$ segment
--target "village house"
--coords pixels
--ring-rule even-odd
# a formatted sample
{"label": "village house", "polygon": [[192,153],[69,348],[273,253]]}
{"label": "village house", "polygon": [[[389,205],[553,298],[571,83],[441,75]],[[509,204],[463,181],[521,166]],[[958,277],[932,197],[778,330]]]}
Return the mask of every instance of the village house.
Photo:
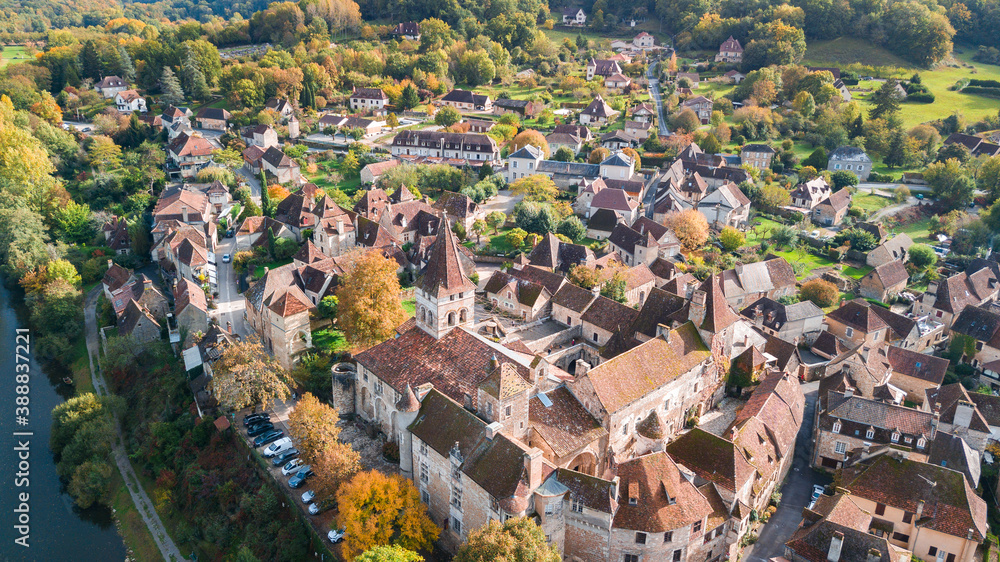
{"label": "village house", "polygon": [[539,318],[547,309],[552,296],[544,286],[538,283],[518,278],[504,271],[496,270],[485,285],[486,300],[500,313],[530,322]]}
{"label": "village house", "polygon": [[825,226],[832,226],[839,225],[847,214],[851,201],[851,195],[848,189],[843,189],[833,193],[813,208],[813,221],[817,224]]}
{"label": "village house", "polygon": [[265,110],[269,110],[274,112],[278,115],[280,120],[283,122],[287,121],[294,116],[294,107],[288,99],[274,97],[267,100],[264,106]]}
{"label": "village house", "polygon": [[372,185],[376,183],[384,173],[402,163],[401,160],[393,159],[371,163],[362,168],[360,174],[361,182],[366,185]]}
{"label": "village house", "polygon": [[734,183],[728,182],[717,187],[698,201],[697,210],[704,216],[711,227],[717,230],[721,230],[727,226],[742,229],[746,227],[748,223],[751,204],[750,200]]}
{"label": "village house", "polygon": [[533,118],[544,109],[544,103],[539,101],[508,99],[502,98],[493,101],[493,114],[500,115],[507,113],[514,113],[526,118]]}
{"label": "village house", "polygon": [[889,328],[888,324],[874,311],[874,307],[869,306],[863,299],[856,299],[847,302],[826,315],[826,330],[850,347],[860,343],[877,344],[887,341]]}
{"label": "village house", "polygon": [[108,268],[102,279],[102,286],[105,297],[111,302],[113,298],[113,294],[127,285],[129,285],[135,281],[134,273],[130,270],[119,265],[108,259]]}
{"label": "village house", "polygon": [[208,305],[205,293],[201,286],[185,278],[175,281],[173,292],[174,304],[174,316],[178,327],[187,329],[190,334],[205,333],[209,327],[209,314]]}
{"label": "village house", "polygon": [[531,265],[552,271],[567,273],[574,265],[593,265],[596,260],[594,253],[589,247],[578,244],[573,244],[560,241],[553,233],[546,233],[528,256],[528,260]]}
{"label": "village house", "polygon": [[739,41],[732,36],[731,36],[720,45],[718,54],[716,54],[715,59],[716,62],[722,62],[738,64],[742,62],[743,49]]}
{"label": "village house", "polygon": [[688,88],[692,90],[694,89],[698,89],[700,82],[700,75],[696,72],[677,72],[675,79],[679,85],[681,79],[687,80],[688,84],[689,84]]}
{"label": "village house", "polygon": [[632,80],[622,73],[616,73],[604,78],[604,83],[605,87],[611,90],[620,91],[626,89],[632,84]]}
{"label": "village house", "polygon": [[198,171],[210,163],[215,147],[207,140],[199,134],[195,133],[190,135],[182,133],[167,144],[167,157],[177,171],[176,174],[181,178],[193,178]]}
{"label": "village house", "polygon": [[638,146],[640,140],[630,133],[623,130],[608,131],[600,137],[600,146],[613,151],[625,148],[629,148]]}
{"label": "village house", "polygon": [[958,315],[951,327],[954,337],[964,337],[974,342],[974,352],[971,356],[965,355],[963,359],[978,369],[1000,360],[1000,314],[989,306],[966,306]]}
{"label": "village house", "polygon": [[849,494],[839,492],[834,496],[820,495],[815,504],[803,510],[803,519],[798,529],[785,544],[784,559],[790,562],[851,562],[855,561],[878,562],[910,562],[912,553],[889,542],[882,530],[879,535],[870,533],[874,530],[872,515],[859,507]]}
{"label": "village house", "polygon": [[632,111],[631,115],[633,120],[638,122],[651,123],[656,116],[656,109],[650,104],[644,102],[635,107]]}
{"label": "village house", "polygon": [[296,281],[296,265],[288,264],[271,270],[265,269],[265,275],[253,284],[244,294],[246,305],[246,322],[260,337],[265,349],[269,353],[286,369],[290,369],[300,354],[312,346],[309,312],[315,307]]}
{"label": "village house", "polygon": [[854,173],[858,177],[860,181],[866,181],[872,169],[872,161],[862,148],[844,146],[831,151],[828,157],[828,170],[834,172],[843,170]]}
{"label": "village house", "polygon": [[630,135],[639,140],[645,140],[650,135],[652,127],[652,122],[636,121],[625,121],[624,132],[629,135]]}
{"label": "village house", "polygon": [[296,240],[296,235],[289,226],[269,217],[255,216],[244,219],[235,232],[235,252],[250,250],[258,245],[260,239],[267,240],[269,229],[275,237]]}
{"label": "village house", "polygon": [[596,164],[544,160],[544,151],[532,145],[526,145],[508,156],[507,175],[507,181],[511,183],[522,177],[538,174],[545,175],[551,178],[556,186],[566,188],[576,185],[586,184],[599,178],[601,167]]}
{"label": "village house", "polygon": [[862,297],[884,302],[890,302],[900,291],[905,290],[909,277],[903,262],[898,259],[880,265],[876,267],[861,279],[859,293]]}
{"label": "village house", "polygon": [[784,258],[774,257],[763,261],[739,265],[732,269],[723,271],[720,275],[722,291],[728,303],[733,307],[738,310],[761,298],[767,298],[777,301],[783,297],[793,295],[797,292],[795,275],[791,266]]}
{"label": "village house", "polygon": [[641,264],[649,265],[660,256],[660,244],[653,233],[648,230],[644,233],[640,233],[629,226],[627,222],[619,222],[614,227],[608,239],[611,250],[616,253],[626,265],[631,266]]}
{"label": "village house", "polygon": [[994,437],[994,430],[978,407],[977,403],[970,394],[961,384],[957,382],[926,390],[924,400],[920,407],[924,411],[934,414],[938,421],[937,429],[960,437],[971,447],[981,453],[985,451],[987,443]]}
{"label": "village house", "polygon": [[299,165],[280,149],[277,147],[270,147],[260,156],[260,166],[263,171],[277,183],[281,184],[290,183],[297,183],[301,178]]}
{"label": "village house", "polygon": [[489,96],[462,89],[453,89],[438,101],[439,105],[450,106],[460,111],[468,112],[477,111],[481,111],[488,112],[492,111],[492,102]]}
{"label": "village house", "polygon": [[966,147],[973,157],[983,156],[992,157],[1000,153],[1000,137],[996,136],[992,138],[993,142],[986,141],[983,137],[956,132],[951,134],[943,143],[945,146],[955,144],[960,144]]}
{"label": "village house", "polygon": [[906,400],[918,405],[923,403],[927,392],[937,388],[942,384],[950,361],[945,359],[892,345],[887,348],[887,358],[892,370],[891,384],[896,387],[906,392]]}
{"label": "village house", "polygon": [[179,108],[171,105],[166,108],[160,116],[162,127],[168,131],[168,140],[172,140],[185,129],[190,129],[190,123],[191,111],[187,108]]}
{"label": "village house", "polygon": [[766,144],[747,144],[742,147],[740,154],[741,163],[747,165],[753,166],[759,170],[765,170],[770,169],[771,163],[776,153],[774,149]]}
{"label": "village house", "polygon": [[735,84],[740,84],[746,77],[746,75],[736,70],[730,70],[724,74],[730,83]]}
{"label": "village house", "polygon": [[404,130],[397,133],[393,139],[391,146],[391,153],[395,156],[410,155],[467,160],[470,165],[478,167],[485,163],[496,166],[500,164],[500,151],[496,142],[490,137],[484,134],[472,133],[448,133],[437,131],[424,131]]}
{"label": "village house", "polygon": [[128,229],[128,225],[124,218],[116,215],[102,225],[102,232],[106,246],[113,250],[116,255],[128,255],[131,251],[131,237]]}
{"label": "village house", "polygon": [[370,111],[376,113],[381,113],[390,99],[381,88],[360,88],[354,87],[349,98],[349,104],[351,109],[355,111]]}
{"label": "village house", "polygon": [[906,261],[908,257],[908,250],[913,244],[912,240],[906,233],[900,233],[884,241],[880,245],[868,252],[866,259],[866,264],[873,267],[878,267],[894,261]]}
{"label": "village house", "polygon": [[134,301],[151,314],[158,321],[166,318],[169,308],[167,298],[147,275],[141,274],[133,277],[128,283],[112,293],[110,301],[117,318],[122,315],[129,301]]}
{"label": "village house", "polygon": [[605,79],[622,73],[622,70],[617,61],[604,59],[598,60],[591,58],[586,65],[587,81],[593,80],[595,76]]}
{"label": "village house", "polygon": [[114,96],[116,107],[119,112],[126,113],[138,112],[145,113],[147,109],[146,106],[146,100],[134,90],[129,89],[117,92]]}
{"label": "village house", "polygon": [[635,47],[643,49],[653,47],[655,43],[655,38],[647,32],[641,32],[633,38],[633,43]]}
{"label": "village house", "polygon": [[397,37],[412,41],[419,41],[421,36],[419,23],[411,21],[409,22],[402,22],[397,24],[397,26],[393,29],[392,34]]}
{"label": "village house", "polygon": [[786,341],[796,343],[808,334],[817,334],[823,329],[824,311],[810,301],[803,301],[789,305],[785,305],[766,297],[762,297],[742,310],[741,314],[767,333]]}
{"label": "village house", "polygon": [[851,389],[842,392],[832,391],[822,393],[814,433],[815,445],[811,462],[813,467],[834,470],[844,467],[850,458],[884,448],[907,451],[913,459],[926,460],[931,440],[935,433],[935,417],[930,413],[855,395]]}
{"label": "village house", "polygon": [[128,82],[117,76],[108,76],[93,84],[93,86],[95,91],[101,94],[104,98],[109,99],[115,98],[117,93],[129,90],[130,87]]}
{"label": "village house", "polygon": [[703,96],[697,96],[686,100],[681,103],[681,108],[688,108],[692,110],[703,124],[709,124],[714,105],[713,101]]}
{"label": "village house", "polygon": [[581,8],[575,7],[565,7],[562,12],[562,21],[563,25],[572,26],[578,26],[583,27],[586,23],[586,14]]}
{"label": "village house", "polygon": [[206,107],[198,111],[195,121],[198,128],[212,130],[225,131],[228,125],[228,121],[231,116],[227,109]]}
{"label": "village house", "polygon": [[242,128],[240,135],[247,146],[256,146],[265,150],[271,147],[278,146],[278,137],[276,131],[271,127],[267,125],[255,125]]}
{"label": "village house", "polygon": [[444,192],[432,206],[435,209],[444,213],[452,225],[456,223],[461,223],[467,233],[471,236],[473,223],[482,216],[483,212],[479,205],[469,196],[461,193],[449,192]]}
{"label": "village house", "polygon": [[130,300],[117,321],[117,332],[119,336],[132,336],[138,344],[156,341],[160,339],[161,328],[159,322],[152,316],[150,312],[141,306],[134,300]]}
{"label": "village house", "polygon": [[928,316],[931,320],[942,323],[946,333],[950,330],[953,320],[968,306],[976,306],[996,300],[1000,284],[990,267],[983,267],[971,273],[967,272],[957,273],[943,280],[929,283],[926,291],[914,302],[913,313],[919,316]]}
{"label": "village house", "polygon": [[905,315],[896,313],[887,308],[876,305],[870,305],[871,310],[890,326],[889,341],[895,346],[905,349],[920,352],[938,343],[944,336],[944,327],[942,323],[934,321],[926,315],[920,317],[909,312]]}
{"label": "village house", "polygon": [[962,473],[951,469],[893,455],[881,455],[873,460],[844,470],[840,478],[841,485],[860,509],[877,517],[884,522],[885,534],[890,543],[911,551],[916,557],[929,562],[947,560],[958,562],[972,562],[987,532],[986,507],[984,500],[977,496]]}
{"label": "village house", "polygon": [[594,99],[579,115],[579,120],[582,125],[603,127],[615,119],[620,113],[609,106],[599,94]]}
{"label": "village house", "polygon": [[198,190],[192,189],[185,185],[165,189],[161,194],[152,212],[153,224],[154,228],[159,222],[174,220],[193,226],[201,226],[212,220],[213,208],[208,195]]}

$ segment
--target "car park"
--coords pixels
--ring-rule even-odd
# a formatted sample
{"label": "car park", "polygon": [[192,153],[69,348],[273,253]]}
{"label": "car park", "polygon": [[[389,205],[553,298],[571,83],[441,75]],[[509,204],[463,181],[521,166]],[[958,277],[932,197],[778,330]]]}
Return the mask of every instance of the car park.
{"label": "car park", "polygon": [[281,471],[282,475],[286,476],[295,472],[303,465],[301,459],[296,458],[291,460],[283,466]]}
{"label": "car park", "polygon": [[304,504],[308,504],[312,502],[315,497],[315,492],[312,490],[308,490],[302,494],[301,498]]}
{"label": "car park", "polygon": [[308,510],[309,514],[314,515],[316,515],[320,513],[321,509],[318,502],[315,502],[310,504]]}
{"label": "car park", "polygon": [[283,437],[285,433],[281,430],[271,430],[257,437],[254,441],[254,447],[260,447],[266,445],[274,441]]}
{"label": "car park", "polygon": [[309,465],[304,465],[295,475],[290,478],[288,483],[290,487],[294,489],[302,486],[308,478],[314,474]]}
{"label": "car park", "polygon": [[264,423],[258,424],[251,427],[248,431],[248,437],[255,437],[265,433],[275,428],[271,422],[266,422]]}
{"label": "car park", "polygon": [[270,415],[262,412],[258,413],[249,414],[245,416],[243,422],[245,427],[248,427],[257,423],[270,420]]}
{"label": "car park", "polygon": [[276,455],[272,461],[273,466],[278,467],[285,465],[289,461],[297,457],[300,454],[297,448],[292,448]]}
{"label": "car park", "polygon": [[268,446],[262,453],[266,457],[273,457],[280,454],[286,450],[292,447],[291,437],[284,437],[277,440]]}

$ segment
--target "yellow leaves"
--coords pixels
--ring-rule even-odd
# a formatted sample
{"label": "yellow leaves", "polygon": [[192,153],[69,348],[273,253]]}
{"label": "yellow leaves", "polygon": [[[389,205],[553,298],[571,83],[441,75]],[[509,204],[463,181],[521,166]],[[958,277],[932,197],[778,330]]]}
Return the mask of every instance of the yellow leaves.
{"label": "yellow leaves", "polygon": [[291,394],[285,381],[286,374],[281,366],[265,350],[259,339],[253,337],[227,345],[215,367],[215,375],[211,382],[213,392],[221,404],[234,411],[258,404],[266,408],[274,399],[285,399]]}
{"label": "yellow leaves", "polygon": [[294,438],[303,458],[310,462],[324,449],[338,442],[337,438],[341,429],[336,425],[339,418],[337,410],[322,402],[310,393],[306,393],[289,416],[288,423],[290,433]]}
{"label": "yellow leaves", "polygon": [[385,258],[379,251],[373,250],[355,257],[347,272],[341,279],[341,285],[337,292],[339,301],[338,322],[348,341],[357,348],[367,348],[390,337],[397,326],[407,319],[407,315],[402,307],[399,295],[400,289],[396,261]]}
{"label": "yellow leaves", "polygon": [[672,229],[686,252],[698,249],[707,241],[709,232],[707,220],[700,212],[694,209],[687,210],[669,215],[666,220],[666,226]]}

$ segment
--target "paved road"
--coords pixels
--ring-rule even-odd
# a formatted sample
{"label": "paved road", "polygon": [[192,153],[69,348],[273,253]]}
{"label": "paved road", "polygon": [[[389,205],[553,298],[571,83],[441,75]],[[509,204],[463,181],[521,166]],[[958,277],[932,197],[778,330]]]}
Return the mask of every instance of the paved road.
{"label": "paved road", "polygon": [[259,175],[256,176],[250,172],[248,168],[244,164],[244,166],[236,170],[237,174],[243,177],[250,188],[252,197],[259,205],[261,195],[260,186]]}
{"label": "paved road", "polygon": [[[133,502],[150,532],[165,561],[178,561],[185,560],[170,537],[145,491],[140,484],[125,452],[122,440],[120,428],[116,422],[117,436],[112,450],[119,470],[132,498]],[[98,335],[96,312],[96,303],[102,289],[99,285],[86,296],[85,315],[86,341],[93,383],[97,394],[101,396],[110,394],[103,376],[99,371],[99,358]]]}
{"label": "paved road", "polygon": [[802,520],[802,510],[808,505],[814,484],[827,485],[831,480],[827,475],[815,472],[809,467],[812,450],[812,430],[818,394],[818,380],[801,386],[806,400],[803,417],[803,422],[797,437],[795,453],[792,466],[781,489],[782,501],[777,510],[768,523],[764,525],[756,544],[746,550],[743,559],[747,562],[766,562],[773,557],[782,556],[784,552],[784,543],[789,540]]}
{"label": "paved road", "polygon": [[216,300],[217,308],[213,314],[218,317],[220,326],[224,328],[231,328],[234,333],[244,336],[248,333],[244,321],[245,301],[242,295],[237,291],[237,277],[231,263],[223,263],[223,257],[226,253],[232,256],[235,252],[235,237],[233,238],[223,238],[219,243],[216,251],[218,286],[219,295]]}
{"label": "paved road", "polygon": [[647,76],[649,83],[650,95],[656,106],[658,117],[660,135],[667,136],[671,134],[666,124],[666,120],[664,119],[663,106],[659,84],[655,71],[660,61],[654,61],[649,67],[647,71]]}

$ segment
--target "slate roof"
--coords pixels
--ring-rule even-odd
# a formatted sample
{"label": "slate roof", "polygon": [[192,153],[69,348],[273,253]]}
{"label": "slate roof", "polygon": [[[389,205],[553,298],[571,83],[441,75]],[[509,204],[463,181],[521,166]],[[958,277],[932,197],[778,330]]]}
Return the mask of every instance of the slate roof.
{"label": "slate roof", "polygon": [[824,416],[858,424],[864,427],[872,427],[885,430],[896,430],[903,434],[914,436],[930,436],[933,431],[934,416],[930,413],[866,398],[855,395],[849,396],[840,392],[830,392],[827,397],[827,407]]}
{"label": "slate roof", "polygon": [[917,526],[928,528],[964,539],[972,528],[975,541],[983,541],[988,530],[986,519],[986,504],[969,485],[962,473],[947,468],[911,460],[892,458],[883,454],[867,465],[861,465],[845,470],[842,478],[843,486],[852,494],[912,513],[916,513],[918,501],[924,501],[922,517],[916,521]]}
{"label": "slate roof", "polygon": [[620,221],[620,217],[614,210],[602,208],[596,210],[591,216],[587,223],[587,229],[610,233]]}
{"label": "slate roof", "polygon": [[608,77],[616,74],[620,74],[622,71],[617,61],[606,59],[596,59],[591,58],[588,63],[587,67],[594,67],[594,75]]}
{"label": "slate roof", "polygon": [[824,313],[820,308],[810,301],[803,301],[789,305],[784,305],[767,297],[763,297],[752,303],[741,311],[741,315],[751,320],[755,319],[759,313],[762,317],[762,324],[772,330],[778,331],[789,322],[793,322],[812,317],[823,317]]}
{"label": "slate roof", "polygon": [[699,290],[706,292],[705,315],[700,328],[714,334],[720,333],[738,320],[739,316],[734,312],[727,302],[721,288],[718,275],[711,275],[700,285]]}
{"label": "slate roof", "polygon": [[895,313],[883,306],[873,305],[869,308],[888,325],[895,335],[890,339],[901,339],[907,337],[917,325],[917,320],[900,314]]}
{"label": "slate roof", "polygon": [[969,446],[963,438],[940,430],[931,441],[927,463],[949,468],[963,473],[967,478],[971,487],[975,489],[978,485],[981,472],[980,455],[978,451]]}
{"label": "slate roof", "polygon": [[272,146],[267,149],[263,154],[261,158],[275,168],[289,168],[297,166],[297,164],[279,148]]}
{"label": "slate roof", "polygon": [[953,322],[952,331],[968,336],[991,347],[1000,348],[1000,315],[987,307],[967,306]]}
{"label": "slate roof", "polygon": [[108,269],[102,279],[102,283],[111,292],[121,289],[129,280],[132,276],[132,271],[114,263]]}
{"label": "slate roof", "polygon": [[229,112],[227,110],[220,108],[204,107],[198,111],[196,118],[198,120],[227,120],[231,117]]}
{"label": "slate roof", "polygon": [[467,103],[477,105],[485,105],[489,100],[489,96],[475,93],[475,92],[459,89],[453,89],[440,100],[445,101],[459,103]]}
{"label": "slate roof", "polygon": [[597,366],[584,375],[590,382],[604,408],[610,413],[614,413],[643,398],[651,391],[659,388],[691,370],[704,361],[710,358],[711,354],[692,323],[687,323],[671,331],[669,341],[662,337],[652,339],[632,349]]}
{"label": "slate roof", "polygon": [[842,190],[833,193],[819,204],[819,206],[827,206],[832,207],[834,211],[839,211],[848,207],[851,201],[851,196],[849,190],[845,189],[840,189]]}
{"label": "slate roof", "polygon": [[94,84],[94,88],[102,88],[123,87],[127,87],[128,83],[121,78],[117,76],[106,76],[96,83]]}
{"label": "slate roof", "polygon": [[864,149],[850,146],[843,146],[835,149],[829,153],[829,161],[844,160],[863,160],[869,162],[871,162]]}
{"label": "slate roof", "polygon": [[603,99],[599,94],[581,113],[581,115],[588,115],[595,118],[603,118],[608,119],[619,113],[611,108]]}
{"label": "slate roof", "polygon": [[612,524],[615,529],[627,529],[653,533],[660,533],[677,530],[703,520],[713,512],[712,506],[697,488],[682,475],[673,460],[664,452],[656,452],[621,463],[616,470],[619,478],[620,502]]}
{"label": "slate roof", "polygon": [[828,520],[822,520],[796,531],[786,544],[786,548],[794,552],[794,559],[806,562],[827,562],[831,543],[835,536],[841,540],[839,561],[862,561],[869,560],[870,553],[877,552],[880,562],[909,562],[910,558],[909,552],[888,542],[886,538],[867,533],[872,516],[868,515],[857,527],[839,524]]}
{"label": "slate roof", "polygon": [[743,52],[743,49],[739,41],[732,36],[728,36],[730,37],[720,45],[720,52],[724,51],[727,52]]}
{"label": "slate roof", "polygon": [[935,385],[940,385],[943,381],[949,364],[949,360],[909,350],[896,346],[889,346],[887,356],[889,362],[894,372],[926,381]]}
{"label": "slate roof", "polygon": [[[953,424],[959,401],[974,403],[971,396],[960,383],[953,383],[925,390],[925,403],[935,410],[940,404],[940,420],[945,423]],[[977,408],[973,413],[969,429],[986,433],[990,433],[989,424]]]}
{"label": "slate roof", "polygon": [[568,281],[565,276],[534,266],[528,265],[518,269],[511,269],[506,272],[514,278],[541,285],[553,295]]}
{"label": "slate roof", "polygon": [[549,406],[542,402],[536,394],[529,401],[529,424],[552,450],[556,457],[563,457],[571,454],[578,450],[607,436],[607,431],[601,425],[583,406],[565,386],[560,386],[544,394],[548,399]]}
{"label": "slate roof", "polygon": [[135,300],[130,300],[118,320],[118,330],[120,335],[130,335],[139,323],[144,318],[159,328],[159,324],[153,316],[145,308],[140,306]]}
{"label": "slate roof", "polygon": [[653,235],[648,232],[644,235],[634,230],[624,223],[617,223],[612,230],[608,238],[609,242],[615,246],[631,254],[635,254],[635,247],[655,248],[658,247],[658,243]]}
{"label": "slate roof", "polygon": [[381,88],[355,88],[350,96],[351,98],[381,100],[388,100],[388,97]]}

